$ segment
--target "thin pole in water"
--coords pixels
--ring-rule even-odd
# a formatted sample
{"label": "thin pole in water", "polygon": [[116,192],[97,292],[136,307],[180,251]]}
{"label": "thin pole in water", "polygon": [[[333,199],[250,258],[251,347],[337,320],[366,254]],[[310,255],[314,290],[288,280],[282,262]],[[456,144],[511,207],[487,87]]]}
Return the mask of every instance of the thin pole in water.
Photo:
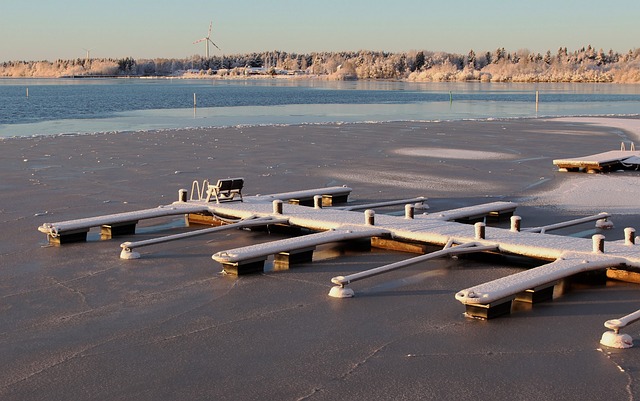
{"label": "thin pole in water", "polygon": [[29,95],[29,89],[27,86],[26,91],[26,96],[28,99]]}
{"label": "thin pole in water", "polygon": [[453,92],[449,91],[450,98],[450,102],[451,104],[453,99],[452,98],[452,93]]}
{"label": "thin pole in water", "polygon": [[193,96],[193,111],[194,119],[196,116],[197,108],[196,93],[194,93]]}
{"label": "thin pole in water", "polygon": [[536,91],[536,97],[535,102],[536,108],[536,112],[538,112],[539,98],[539,91]]}

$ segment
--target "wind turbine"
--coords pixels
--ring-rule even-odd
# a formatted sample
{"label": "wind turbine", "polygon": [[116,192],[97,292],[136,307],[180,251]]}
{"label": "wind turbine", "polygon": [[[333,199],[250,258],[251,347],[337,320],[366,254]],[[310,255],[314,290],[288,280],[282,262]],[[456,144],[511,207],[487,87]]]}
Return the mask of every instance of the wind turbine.
{"label": "wind turbine", "polygon": [[92,49],[88,49],[84,48],[82,49],[86,51],[86,60],[90,60],[90,53]]}
{"label": "wind turbine", "polygon": [[86,69],[88,69],[90,65],[91,61],[90,55],[90,51],[93,49],[88,49],[84,48],[82,49],[86,51],[86,55],[85,64],[82,66]]}
{"label": "wind turbine", "polygon": [[207,36],[198,40],[194,41],[193,44],[196,44],[204,41],[205,43],[205,56],[208,60],[209,58],[209,42],[215,46],[218,50],[221,50],[210,38],[212,30],[212,22],[211,20]]}

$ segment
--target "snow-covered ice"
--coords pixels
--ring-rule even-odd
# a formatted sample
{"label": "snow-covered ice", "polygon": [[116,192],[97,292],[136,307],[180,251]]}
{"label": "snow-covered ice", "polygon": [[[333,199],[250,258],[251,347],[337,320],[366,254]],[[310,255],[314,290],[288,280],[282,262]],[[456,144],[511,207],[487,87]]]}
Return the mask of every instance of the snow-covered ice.
{"label": "snow-covered ice", "polygon": [[496,159],[506,159],[515,158],[514,155],[506,153],[482,151],[458,149],[452,148],[439,148],[414,147],[410,148],[404,148],[396,149],[394,152],[401,155],[450,159],[483,160]]}

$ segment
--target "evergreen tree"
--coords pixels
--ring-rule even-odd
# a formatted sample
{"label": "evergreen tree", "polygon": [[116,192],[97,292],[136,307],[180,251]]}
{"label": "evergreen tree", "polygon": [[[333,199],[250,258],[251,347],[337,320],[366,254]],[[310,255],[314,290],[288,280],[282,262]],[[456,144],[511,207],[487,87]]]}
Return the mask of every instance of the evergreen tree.
{"label": "evergreen tree", "polygon": [[488,50],[485,54],[486,63],[489,64],[493,63],[492,62],[492,56],[491,52],[488,52]]}
{"label": "evergreen tree", "polygon": [[415,59],[415,70],[421,70],[422,68],[425,64],[425,56],[423,51],[421,51],[417,53]]}

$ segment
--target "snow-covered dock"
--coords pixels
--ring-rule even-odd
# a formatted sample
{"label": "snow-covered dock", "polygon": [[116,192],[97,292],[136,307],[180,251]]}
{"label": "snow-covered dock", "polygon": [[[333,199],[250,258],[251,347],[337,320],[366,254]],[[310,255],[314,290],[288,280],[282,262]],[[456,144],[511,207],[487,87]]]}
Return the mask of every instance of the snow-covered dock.
{"label": "snow-covered dock", "polygon": [[[137,220],[165,215],[185,214],[192,221],[216,224],[228,224],[227,228],[261,225],[282,225],[315,232],[291,238],[217,252],[212,258],[221,264],[227,273],[242,274],[262,271],[265,261],[273,254],[276,262],[291,265],[311,261],[315,246],[332,242],[367,239],[377,246],[402,249],[402,244],[422,244],[421,253],[429,246],[444,247],[443,251],[434,253],[433,257],[472,252],[490,252],[523,256],[549,262],[545,265],[459,291],[454,297],[465,305],[467,314],[488,319],[509,312],[513,301],[537,302],[550,299],[555,285],[559,280],[581,273],[595,270],[604,272],[608,269],[640,269],[640,249],[635,244],[635,230],[626,228],[626,241],[604,243],[604,235],[595,235],[590,239],[550,235],[544,231],[553,229],[556,225],[528,230],[520,228],[520,218],[512,215],[518,205],[510,202],[498,202],[414,216],[415,201],[423,202],[424,198],[415,198],[383,204],[406,204],[404,216],[376,214],[371,208],[381,203],[372,204],[364,213],[355,211],[350,207],[324,207],[346,201],[352,189],[347,187],[330,187],[268,195],[245,196],[242,202],[210,202],[210,197],[186,200],[185,190],[179,191],[179,201],[157,208],[42,225],[39,230],[46,233],[52,241],[62,236],[83,232],[84,238],[66,237],[70,240],[84,240],[90,227],[124,224],[129,228],[124,234],[133,234]],[[343,290],[350,282],[431,259],[420,257],[353,276],[339,277],[331,281]],[[124,259],[134,259],[132,248],[181,239],[183,234],[136,242],[126,242],[122,244]],[[488,227],[481,220],[491,217],[501,218],[511,216],[511,228]],[[561,226],[580,224],[595,220],[605,221],[610,215],[602,214],[572,221]],[[217,228],[184,233],[184,237],[219,232]],[[301,205],[312,200],[313,207]],[[331,291],[343,294],[353,292],[349,291]],[[474,225],[460,223],[476,221]]]}
{"label": "snow-covered dock", "polygon": [[553,160],[553,164],[557,166],[560,171],[583,171],[588,173],[607,172],[625,169],[638,169],[640,166],[640,151],[636,151],[633,143],[630,150],[627,150],[623,142],[620,150],[614,150],[596,154],[574,158],[560,159]]}
{"label": "snow-covered dock", "polygon": [[45,223],[38,228],[39,231],[46,234],[50,242],[62,244],[66,243],[86,241],[87,234],[92,227],[101,227],[101,235],[105,240],[113,236],[126,235],[135,233],[135,227],[139,220],[176,215],[181,215],[191,213],[199,213],[207,211],[207,207],[201,204],[177,202],[172,204],[155,208],[114,214],[93,217],[60,222],[52,223]]}
{"label": "snow-covered dock", "polygon": [[381,236],[389,234],[387,230],[373,227],[369,228],[355,226],[353,227],[344,227],[338,230],[334,229],[306,235],[239,248],[224,251],[214,254],[212,258],[223,265],[225,271],[237,274],[243,274],[255,272],[262,272],[264,268],[264,263],[270,255],[275,255],[275,263],[283,268],[287,268],[296,263],[311,262],[313,252],[317,246],[328,243]]}

